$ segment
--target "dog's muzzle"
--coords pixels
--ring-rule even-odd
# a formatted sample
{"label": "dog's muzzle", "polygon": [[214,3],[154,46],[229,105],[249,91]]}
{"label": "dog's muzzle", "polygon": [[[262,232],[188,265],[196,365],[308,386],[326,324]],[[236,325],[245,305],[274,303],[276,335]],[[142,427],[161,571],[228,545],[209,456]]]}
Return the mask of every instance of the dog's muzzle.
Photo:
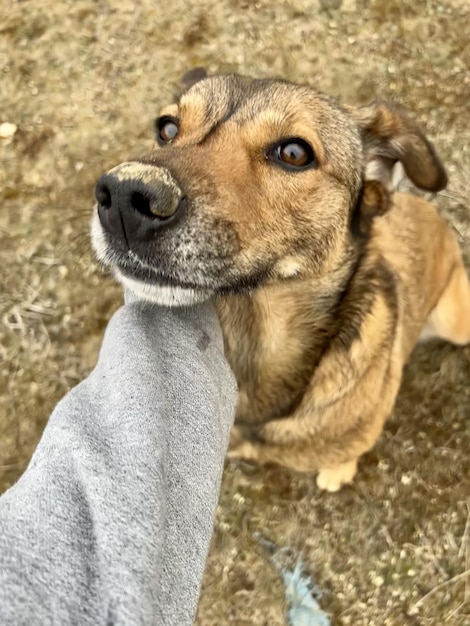
{"label": "dog's muzzle", "polygon": [[129,162],[121,164],[99,178],[96,186],[95,193],[98,204],[97,208],[100,222],[105,231],[126,241],[128,246],[137,241],[149,241],[160,231],[176,224],[184,214],[187,202],[180,187],[169,171],[165,168],[137,162]]}

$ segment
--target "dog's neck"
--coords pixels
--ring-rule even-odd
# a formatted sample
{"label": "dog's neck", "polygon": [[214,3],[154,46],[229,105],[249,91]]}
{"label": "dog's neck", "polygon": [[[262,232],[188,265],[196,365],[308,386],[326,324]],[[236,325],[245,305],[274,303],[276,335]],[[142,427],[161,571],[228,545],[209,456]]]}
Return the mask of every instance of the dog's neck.
{"label": "dog's neck", "polygon": [[[352,239],[334,265],[323,276],[305,276],[259,287],[248,294],[223,296],[218,299],[217,308],[223,332],[226,356],[236,376],[240,390],[239,419],[258,423],[281,415],[292,410],[302,397],[305,387],[331,338],[337,331],[336,312],[359,262],[360,249]],[[263,397],[259,397],[259,389],[264,390]]]}

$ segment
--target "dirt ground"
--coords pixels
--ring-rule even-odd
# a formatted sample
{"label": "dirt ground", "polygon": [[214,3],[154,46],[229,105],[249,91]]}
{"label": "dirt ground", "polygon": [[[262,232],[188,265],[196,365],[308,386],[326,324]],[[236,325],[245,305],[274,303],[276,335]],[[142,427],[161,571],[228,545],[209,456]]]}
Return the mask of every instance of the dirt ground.
{"label": "dirt ground", "polygon": [[[304,81],[348,103],[366,102],[377,97],[398,100],[424,125],[447,166],[451,184],[436,200],[442,211],[452,223],[470,261],[470,6],[467,0],[266,0],[174,1],[81,0],[0,0],[0,122],[15,124],[0,142],[0,492],[13,484],[25,467],[55,402],[92,369],[104,325],[121,301],[120,291],[94,264],[87,235],[95,179],[108,167],[147,150],[152,142],[152,122],[160,106],[171,100],[180,74],[200,63],[213,72],[230,71]],[[226,624],[268,626],[285,624],[282,581],[255,533],[291,551],[293,561],[301,557],[306,570],[325,591],[321,604],[337,625],[469,625],[470,621],[470,348],[459,349],[436,341],[414,351],[394,414],[376,448],[362,460],[356,483],[334,496],[318,492],[312,477],[274,468],[227,466],[197,620],[198,626]]]}

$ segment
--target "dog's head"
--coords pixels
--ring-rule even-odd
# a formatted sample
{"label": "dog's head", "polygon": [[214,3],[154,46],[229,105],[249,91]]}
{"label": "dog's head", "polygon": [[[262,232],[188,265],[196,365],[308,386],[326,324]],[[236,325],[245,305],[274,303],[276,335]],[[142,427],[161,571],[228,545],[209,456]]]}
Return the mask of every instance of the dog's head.
{"label": "dog's head", "polygon": [[[342,265],[351,248],[353,212],[357,211],[367,177],[386,185],[394,163],[400,159],[412,181],[422,188],[437,189],[445,185],[445,173],[432,148],[417,127],[401,113],[381,105],[349,110],[309,87],[273,80],[257,80],[233,75],[205,77],[198,75],[177,103],[166,108],[156,122],[158,149],[143,158],[120,164],[99,179],[96,189],[97,204],[92,227],[93,244],[100,259],[112,267],[117,279],[140,296],[164,304],[190,304],[218,294],[245,292],[277,281],[326,276]],[[368,197],[379,204],[385,202],[386,194],[368,193]]]}

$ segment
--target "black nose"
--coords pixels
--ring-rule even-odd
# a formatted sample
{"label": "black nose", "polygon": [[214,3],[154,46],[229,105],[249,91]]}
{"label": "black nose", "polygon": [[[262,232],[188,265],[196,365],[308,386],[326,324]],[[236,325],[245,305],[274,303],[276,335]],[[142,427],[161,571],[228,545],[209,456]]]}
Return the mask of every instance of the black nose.
{"label": "black nose", "polygon": [[98,204],[98,214],[103,228],[110,233],[124,239],[128,244],[135,240],[148,240],[155,236],[156,232],[175,223],[178,218],[183,214],[186,206],[186,200],[176,182],[166,169],[156,167],[137,163],[125,163],[100,177],[96,185],[95,194]]}

